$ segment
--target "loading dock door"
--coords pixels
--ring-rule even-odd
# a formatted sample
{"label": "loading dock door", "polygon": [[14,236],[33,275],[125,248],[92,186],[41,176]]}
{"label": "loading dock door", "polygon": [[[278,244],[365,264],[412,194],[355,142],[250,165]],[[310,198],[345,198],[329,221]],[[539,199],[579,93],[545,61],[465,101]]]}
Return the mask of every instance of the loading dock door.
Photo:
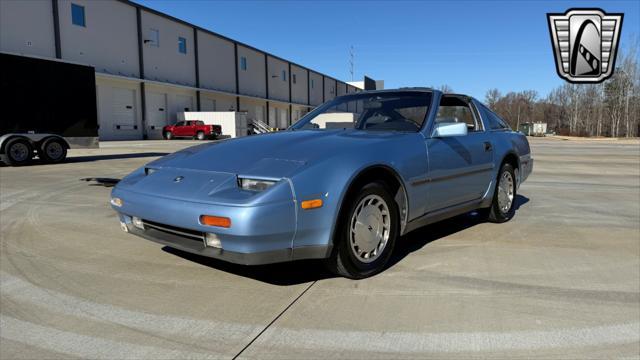
{"label": "loading dock door", "polygon": [[204,98],[202,98],[201,101],[201,111],[216,111],[216,101],[212,99]]}
{"label": "loading dock door", "polygon": [[122,88],[113,88],[113,115],[114,123],[113,121],[114,130],[117,134],[119,131],[130,130],[136,130],[137,128],[136,124],[135,95],[135,90]]}
{"label": "loading dock door", "polygon": [[167,123],[167,107],[166,94],[149,92],[146,97],[147,103],[147,134],[149,139],[162,139],[162,129]]}
{"label": "loading dock door", "polygon": [[266,122],[264,120],[264,107],[262,106],[256,106],[255,111],[256,109],[255,115],[255,119],[262,122]]}
{"label": "loading dock door", "polygon": [[[180,95],[176,95],[175,100],[176,105],[175,107],[177,112],[190,111],[194,111],[193,104],[193,98],[191,98],[191,96]],[[173,118],[174,122],[178,120]]]}
{"label": "loading dock door", "polygon": [[268,121],[268,126],[271,128],[273,128],[277,127],[276,122],[276,110],[272,105],[270,108],[269,106]]}
{"label": "loading dock door", "polygon": [[279,114],[278,121],[278,128],[281,129],[286,129],[288,126],[288,110],[284,109],[278,109]]}

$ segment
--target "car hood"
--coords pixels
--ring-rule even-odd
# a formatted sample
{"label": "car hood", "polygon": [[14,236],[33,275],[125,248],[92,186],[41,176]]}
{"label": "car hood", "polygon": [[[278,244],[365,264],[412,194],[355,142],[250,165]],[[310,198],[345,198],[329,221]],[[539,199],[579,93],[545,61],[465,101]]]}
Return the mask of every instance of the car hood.
{"label": "car hood", "polygon": [[180,200],[195,201],[231,205],[264,203],[292,197],[288,183],[279,183],[271,191],[265,192],[238,191],[236,180],[238,176],[245,176],[272,179],[291,177],[297,172],[320,161],[332,161],[348,154],[361,154],[366,157],[373,147],[380,150],[394,138],[411,135],[406,133],[384,133],[353,130],[298,130],[252,136],[204,144],[188,148],[166,156],[150,163],[121,180],[113,191],[127,190]]}
{"label": "car hood", "polygon": [[387,133],[345,129],[335,130],[309,130],[287,131],[232,139],[200,145],[182,150],[150,163],[149,167],[164,167],[221,172],[245,175],[254,175],[277,178],[289,176],[298,168],[319,161],[349,153],[360,152],[365,153],[368,146],[380,146],[392,139],[409,135],[405,133]]}

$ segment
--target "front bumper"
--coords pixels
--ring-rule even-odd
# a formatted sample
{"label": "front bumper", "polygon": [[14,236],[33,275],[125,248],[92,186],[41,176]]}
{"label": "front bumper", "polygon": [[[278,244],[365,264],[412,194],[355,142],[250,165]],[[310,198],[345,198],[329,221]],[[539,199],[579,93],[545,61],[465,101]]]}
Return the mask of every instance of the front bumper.
{"label": "front bumper", "polygon": [[293,256],[291,248],[261,252],[245,253],[235,252],[209,246],[204,243],[204,238],[199,241],[193,238],[149,227],[145,227],[145,229],[140,229],[132,225],[129,217],[121,215],[121,221],[127,232],[157,243],[187,252],[199,255],[218,259],[233,263],[245,265],[256,265],[290,261]]}
{"label": "front bumper", "polygon": [[[113,196],[123,199],[122,207],[113,207],[118,213],[123,230],[131,234],[183,251],[245,265],[256,265],[310,258],[325,258],[330,254],[331,246],[309,246],[298,248],[293,247],[296,230],[296,213],[295,202],[288,201],[251,206],[228,206],[199,203],[153,196],[114,188]],[[230,228],[218,228],[199,224],[199,215],[212,215],[229,217],[233,223]],[[206,246],[205,233],[215,234],[221,243],[221,248]],[[143,228],[135,227],[132,221],[132,217],[138,217],[144,224]]]}
{"label": "front bumper", "polygon": [[518,187],[527,179],[532,172],[533,168],[533,164],[534,160],[530,155],[525,155],[527,156],[522,156],[520,159],[520,165],[519,178],[517,183]]}

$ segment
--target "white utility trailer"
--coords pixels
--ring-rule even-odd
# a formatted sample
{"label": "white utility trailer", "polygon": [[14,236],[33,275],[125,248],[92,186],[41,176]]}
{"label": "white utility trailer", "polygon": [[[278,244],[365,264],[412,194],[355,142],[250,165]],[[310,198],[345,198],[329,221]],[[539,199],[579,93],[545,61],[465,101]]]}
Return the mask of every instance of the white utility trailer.
{"label": "white utility trailer", "polygon": [[240,137],[248,135],[248,131],[247,112],[219,111],[215,111],[213,112],[179,112],[177,115],[178,121],[196,120],[200,120],[209,125],[221,125],[222,137]]}

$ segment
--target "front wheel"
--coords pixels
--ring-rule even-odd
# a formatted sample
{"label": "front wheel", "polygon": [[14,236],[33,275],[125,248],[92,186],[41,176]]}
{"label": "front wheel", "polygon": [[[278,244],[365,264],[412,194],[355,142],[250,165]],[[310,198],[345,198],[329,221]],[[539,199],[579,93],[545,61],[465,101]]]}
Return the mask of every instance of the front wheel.
{"label": "front wheel", "polygon": [[515,170],[511,164],[505,163],[502,166],[498,175],[496,186],[491,206],[484,211],[487,213],[487,220],[496,223],[502,223],[511,219],[515,213],[516,185],[516,174]]}
{"label": "front wheel", "polygon": [[330,271],[347,278],[358,279],[369,277],[383,270],[391,255],[399,232],[399,218],[397,205],[384,183],[373,182],[364,186],[353,200],[345,204],[348,208],[343,219],[339,219],[338,227],[334,240],[334,248],[331,256],[327,261],[327,265]]}
{"label": "front wheel", "polygon": [[198,133],[197,131],[196,138],[198,140],[205,140],[205,136],[204,132],[200,131]]}
{"label": "front wheel", "polygon": [[173,137],[173,136],[172,132],[168,131],[167,130],[164,134],[164,138],[167,140],[171,140]]}

